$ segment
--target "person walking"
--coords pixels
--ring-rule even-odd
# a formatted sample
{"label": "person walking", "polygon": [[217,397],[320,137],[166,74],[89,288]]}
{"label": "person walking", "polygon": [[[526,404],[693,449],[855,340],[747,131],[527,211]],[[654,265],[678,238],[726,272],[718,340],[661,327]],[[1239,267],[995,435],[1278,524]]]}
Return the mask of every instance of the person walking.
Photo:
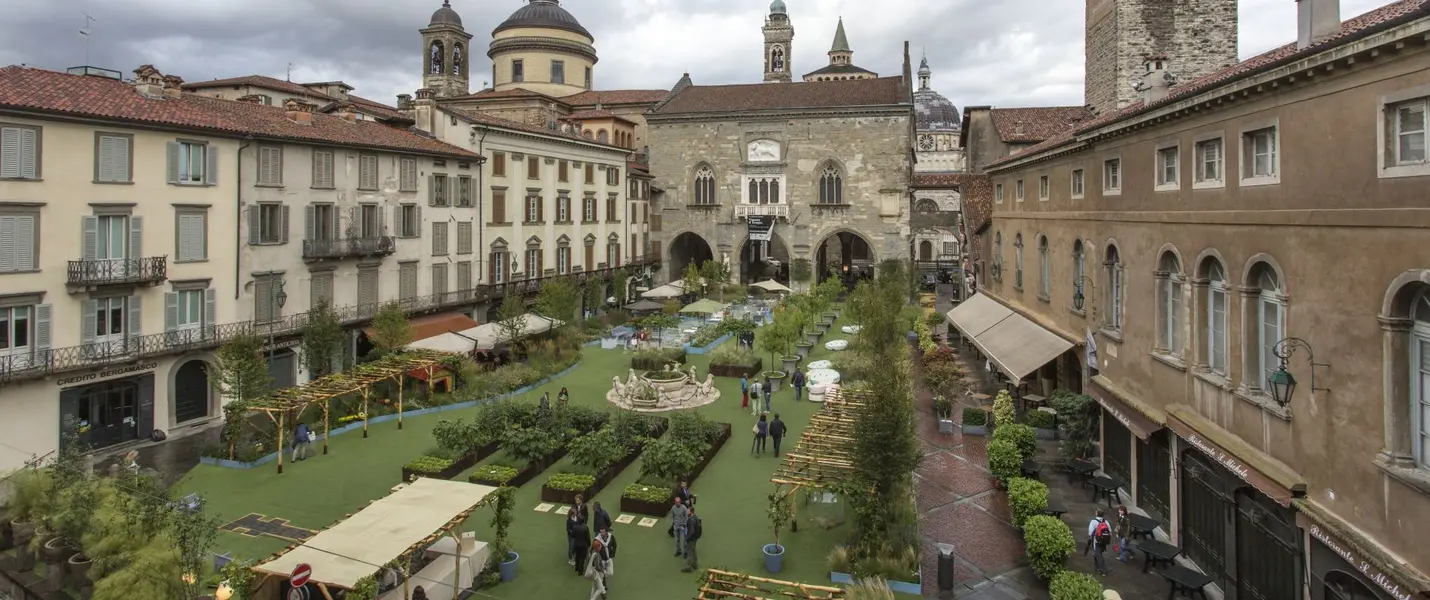
{"label": "person walking", "polygon": [[703,532],[703,522],[696,514],[694,507],[689,507],[689,513],[687,517],[687,521],[686,542],[685,547],[687,563],[686,567],[682,569],[682,572],[691,572],[699,568],[698,554],[697,551],[698,542]]}
{"label": "person walking", "polygon": [[309,454],[308,449],[311,442],[311,432],[307,424],[300,422],[296,428],[294,435],[292,458],[293,462],[304,460]]}
{"label": "person walking", "polygon": [[787,432],[787,428],[785,424],[780,418],[779,414],[775,412],[773,420],[769,425],[768,429],[773,445],[774,456],[778,457],[780,453],[780,449],[781,441]]}
{"label": "person walking", "polygon": [[1112,543],[1112,532],[1111,527],[1105,518],[1105,514],[1102,509],[1098,509],[1088,526],[1088,534],[1093,554],[1095,569],[1098,575],[1104,576],[1108,574],[1105,561],[1104,550]]}
{"label": "person walking", "polygon": [[687,481],[681,481],[674,491],[674,496],[680,498],[683,503],[689,508],[693,508],[696,502],[696,494],[691,490]]}
{"label": "person walking", "polygon": [[752,411],[752,416],[758,415],[760,412],[760,399],[763,386],[758,380],[751,384],[750,389],[750,396],[752,401],[750,404]]}
{"label": "person walking", "polygon": [[761,456],[765,448],[766,438],[769,432],[769,425],[765,414],[761,414],[756,424],[756,455]]}
{"label": "person walking", "polygon": [[592,580],[592,587],[588,600],[601,600],[607,594],[606,581],[607,560],[603,557],[605,550],[600,540],[595,538],[592,543],[584,570],[583,576]]}
{"label": "person walking", "polygon": [[675,556],[680,557],[685,556],[685,541],[689,510],[682,501],[680,497],[675,497],[670,511],[671,525],[671,534],[674,539],[675,545]]}
{"label": "person walking", "polygon": [[584,569],[586,562],[586,552],[590,545],[590,531],[586,523],[580,520],[578,515],[575,511],[571,511],[566,522],[568,541],[568,565],[573,566],[578,574]]}
{"label": "person walking", "polygon": [[792,376],[792,386],[793,386],[797,402],[802,400],[806,381],[805,373],[801,370],[796,370]]}
{"label": "person walking", "polygon": [[1114,534],[1116,538],[1116,543],[1117,561],[1126,563],[1131,554],[1130,541],[1131,528],[1128,511],[1125,505],[1119,505],[1118,508],[1116,524],[1114,528]]}
{"label": "person walking", "polygon": [[550,411],[550,397],[549,392],[544,392],[539,401],[539,409],[543,412]]}
{"label": "person walking", "polygon": [[750,396],[750,387],[747,375],[742,375],[740,381],[742,396],[742,408],[748,408]]}
{"label": "person walking", "polygon": [[566,406],[569,400],[569,392],[567,388],[563,387],[558,394],[558,398],[557,401],[559,406]]}
{"label": "person walking", "polygon": [[425,590],[423,586],[418,585],[414,588],[411,600],[429,600]]}
{"label": "person walking", "polygon": [[604,558],[605,562],[605,567],[604,571],[606,583],[609,583],[614,574],[614,559],[616,556],[618,548],[618,544],[612,532],[608,529],[601,529],[594,539],[600,541],[605,552]]}
{"label": "person walking", "polygon": [[598,531],[611,528],[613,523],[609,514],[602,506],[600,502],[594,502],[593,505],[592,526]]}

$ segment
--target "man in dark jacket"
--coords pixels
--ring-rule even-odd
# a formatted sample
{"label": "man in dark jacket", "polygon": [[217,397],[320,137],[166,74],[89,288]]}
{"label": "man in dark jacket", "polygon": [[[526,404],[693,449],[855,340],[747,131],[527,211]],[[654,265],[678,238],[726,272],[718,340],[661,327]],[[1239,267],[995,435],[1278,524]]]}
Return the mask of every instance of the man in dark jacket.
{"label": "man in dark jacket", "polygon": [[675,490],[674,496],[680,498],[683,504],[685,504],[688,508],[694,506],[697,495],[692,492],[687,481],[681,481]]}
{"label": "man in dark jacket", "polygon": [[681,572],[691,572],[699,568],[697,549],[697,543],[703,532],[703,524],[701,518],[697,516],[694,507],[688,507],[688,513],[686,525],[686,534],[685,555],[687,559],[687,565]]}
{"label": "man in dark jacket", "polygon": [[796,401],[801,401],[803,396],[806,380],[805,373],[801,370],[796,370],[792,376],[792,383],[795,393]]}
{"label": "man in dark jacket", "polygon": [[608,512],[604,510],[599,502],[593,502],[593,520],[592,524],[597,531],[611,529],[612,521]]}
{"label": "man in dark jacket", "polygon": [[773,443],[774,456],[779,457],[781,441],[787,431],[787,425],[781,420],[780,415],[776,413],[773,420],[769,425],[768,430]]}
{"label": "man in dark jacket", "polygon": [[573,566],[578,574],[582,573],[586,564],[587,553],[590,546],[590,529],[584,521],[580,520],[578,515],[575,511],[571,511],[566,522],[568,541],[568,564]]}

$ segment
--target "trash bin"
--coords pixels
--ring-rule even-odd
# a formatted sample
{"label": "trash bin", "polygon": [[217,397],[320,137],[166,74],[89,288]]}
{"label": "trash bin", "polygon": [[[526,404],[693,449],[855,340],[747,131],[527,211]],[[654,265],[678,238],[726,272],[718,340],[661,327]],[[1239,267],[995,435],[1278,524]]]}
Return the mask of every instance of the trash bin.
{"label": "trash bin", "polygon": [[954,546],[950,544],[938,543],[936,545],[939,553],[938,560],[938,589],[941,591],[952,591],[954,588],[955,570],[954,555]]}

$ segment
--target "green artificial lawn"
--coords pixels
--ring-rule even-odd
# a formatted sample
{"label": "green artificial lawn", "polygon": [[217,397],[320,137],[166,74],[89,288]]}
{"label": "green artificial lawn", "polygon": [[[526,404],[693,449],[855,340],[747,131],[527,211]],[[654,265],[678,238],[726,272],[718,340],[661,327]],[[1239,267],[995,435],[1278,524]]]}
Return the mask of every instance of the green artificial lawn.
{"label": "green artificial lawn", "polygon": [[[474,416],[478,408],[408,418],[400,432],[395,421],[371,426],[368,440],[356,430],[331,439],[330,452],[297,464],[285,463],[285,474],[278,475],[272,463],[248,471],[200,465],[179,483],[184,492],[199,492],[225,523],[252,512],[288,520],[294,526],[321,530],[383,496],[401,480],[401,466],[435,444],[430,431],[439,420]],[[739,379],[716,377],[721,399],[698,410],[712,420],[732,423],[732,437],[693,485],[705,530],[699,545],[701,568],[717,567],[766,577],[761,546],[773,541],[766,514],[772,474],[782,459],[750,454],[754,418],[740,404]],[[566,564],[566,541],[563,515],[536,512],[542,483],[571,464],[567,458],[518,489],[510,540],[521,557],[517,579],[483,592],[504,599],[572,598],[589,591],[589,583]],[[619,548],[609,592],[615,597],[688,598],[696,595],[699,573],[682,573],[683,560],[675,557],[672,539],[667,536],[668,518],[649,528],[639,526],[640,514],[633,523],[613,525]],[[842,505],[806,504],[803,493],[796,497],[800,531],[780,534],[786,553],[781,579],[829,586],[826,556],[848,533],[847,523],[823,530],[813,519],[846,521]],[[546,391],[554,398],[563,386],[569,389],[573,403],[613,409],[604,399],[614,374],[625,380],[630,356],[618,350],[587,348],[577,369],[527,394],[533,401]],[[787,378],[771,404],[791,429],[782,451],[791,449],[819,404],[795,401]],[[221,532],[216,549],[242,559],[259,559],[288,545],[277,539]],[[636,481],[640,471],[639,459],[594,498],[615,518],[620,516],[619,497],[625,486]],[[491,509],[479,509],[466,525],[481,540],[491,540]],[[838,330],[843,321],[828,331],[808,361],[830,358],[822,342],[848,337]],[[709,354],[688,356],[704,379],[709,361]]]}

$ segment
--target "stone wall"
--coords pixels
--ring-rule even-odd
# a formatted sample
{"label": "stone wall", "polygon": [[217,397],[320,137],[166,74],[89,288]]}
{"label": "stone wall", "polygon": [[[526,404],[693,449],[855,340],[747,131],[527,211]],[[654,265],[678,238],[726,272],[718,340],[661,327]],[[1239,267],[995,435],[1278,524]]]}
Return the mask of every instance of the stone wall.
{"label": "stone wall", "polygon": [[1237,0],[1087,0],[1085,99],[1099,113],[1106,113],[1136,102],[1142,97],[1133,87],[1144,71],[1144,58],[1151,53],[1170,57],[1171,71],[1183,84],[1237,62]]}
{"label": "stone wall", "polygon": [[[787,188],[781,191],[782,201],[791,206],[790,219],[781,219],[774,228],[793,258],[812,258],[821,242],[838,231],[856,232],[869,243],[875,261],[908,257],[911,128],[910,115],[804,118],[756,121],[733,118],[700,122],[650,122],[652,186],[666,190],[661,203],[662,231],[652,235],[669,255],[673,238],[690,231],[705,239],[716,259],[729,252],[732,264],[737,264],[741,247],[747,239],[747,223],[734,217],[734,208],[741,200],[742,174],[784,173]],[[844,208],[816,208],[819,174],[828,160],[842,166]],[[692,209],[692,179],[697,164],[708,164],[716,173],[718,207]],[[755,165],[744,162],[747,143],[760,139],[774,139],[781,144],[782,162]],[[666,269],[667,279],[680,276]]]}

